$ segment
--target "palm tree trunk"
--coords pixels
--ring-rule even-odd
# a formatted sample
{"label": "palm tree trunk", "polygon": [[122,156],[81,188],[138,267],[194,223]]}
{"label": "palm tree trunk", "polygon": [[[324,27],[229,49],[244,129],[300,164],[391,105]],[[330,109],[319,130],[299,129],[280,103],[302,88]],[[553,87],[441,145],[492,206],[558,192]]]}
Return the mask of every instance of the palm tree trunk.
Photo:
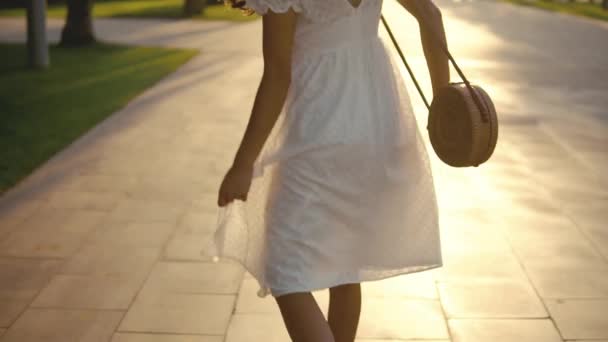
{"label": "palm tree trunk", "polygon": [[28,64],[33,67],[38,68],[45,68],[49,66],[49,58],[48,45],[46,33],[46,0],[29,0],[27,4],[27,38]]}
{"label": "palm tree trunk", "polygon": [[62,31],[60,45],[65,46],[80,46],[90,44],[96,41],[93,31],[92,20],[92,12],[93,0],[67,0],[67,13],[66,22]]}

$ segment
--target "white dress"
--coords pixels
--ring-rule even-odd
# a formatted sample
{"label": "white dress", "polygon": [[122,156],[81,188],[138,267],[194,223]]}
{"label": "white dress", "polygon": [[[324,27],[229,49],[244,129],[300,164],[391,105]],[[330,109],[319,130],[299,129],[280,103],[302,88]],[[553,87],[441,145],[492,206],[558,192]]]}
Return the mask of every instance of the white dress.
{"label": "white dress", "polygon": [[222,257],[239,261],[259,283],[258,297],[264,297],[270,293],[274,297],[289,293],[318,290],[342,284],[376,280],[407,273],[422,271],[442,266],[436,197],[427,151],[417,126],[406,87],[387,43],[378,35],[382,0],[363,0],[355,9],[348,0],[247,0],[246,6],[263,15],[270,9],[275,12],[286,12],[291,6],[298,14],[292,57],[292,80],[284,106],[254,166],[254,173],[247,201],[235,200],[218,209],[217,230],[200,252],[217,260]]}

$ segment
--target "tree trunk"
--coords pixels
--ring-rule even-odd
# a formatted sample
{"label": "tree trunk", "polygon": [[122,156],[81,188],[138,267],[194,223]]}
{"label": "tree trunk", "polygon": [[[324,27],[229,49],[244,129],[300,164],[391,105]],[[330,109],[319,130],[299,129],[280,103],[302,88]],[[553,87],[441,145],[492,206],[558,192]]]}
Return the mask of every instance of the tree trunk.
{"label": "tree trunk", "polygon": [[31,67],[38,68],[45,68],[49,66],[49,55],[46,31],[46,0],[29,0],[27,4],[27,39],[28,63]]}
{"label": "tree trunk", "polygon": [[608,0],[603,0],[602,3],[602,7],[604,10],[608,10]]}
{"label": "tree trunk", "polygon": [[90,44],[96,41],[93,31],[92,20],[92,12],[93,0],[67,0],[67,16],[65,25],[62,31],[60,45],[65,46],[80,46]]}
{"label": "tree trunk", "polygon": [[184,7],[183,11],[184,15],[189,17],[194,15],[201,14],[203,9],[205,5],[205,0],[185,0],[184,3]]}

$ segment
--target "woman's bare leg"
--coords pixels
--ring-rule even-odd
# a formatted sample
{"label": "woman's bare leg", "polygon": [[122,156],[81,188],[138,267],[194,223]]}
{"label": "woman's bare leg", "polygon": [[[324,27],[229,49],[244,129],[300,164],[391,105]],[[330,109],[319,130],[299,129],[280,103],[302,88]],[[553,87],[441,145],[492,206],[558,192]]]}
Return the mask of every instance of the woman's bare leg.
{"label": "woman's bare leg", "polygon": [[328,322],[333,333],[335,342],[353,342],[355,338],[360,316],[361,304],[361,288],[360,283],[355,283],[351,284],[345,284],[330,288],[330,297],[328,315]]}
{"label": "woman's bare leg", "polygon": [[321,310],[311,292],[301,292],[287,294],[275,297],[283,318],[286,327],[293,342],[335,342],[330,328]]}

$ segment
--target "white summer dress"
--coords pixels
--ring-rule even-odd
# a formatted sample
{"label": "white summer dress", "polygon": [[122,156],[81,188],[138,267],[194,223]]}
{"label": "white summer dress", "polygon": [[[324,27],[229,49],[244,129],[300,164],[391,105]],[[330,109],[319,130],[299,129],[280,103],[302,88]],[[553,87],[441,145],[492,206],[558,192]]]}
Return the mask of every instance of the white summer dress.
{"label": "white summer dress", "polygon": [[259,284],[258,297],[277,296],[295,292],[310,292],[342,284],[376,280],[407,273],[422,271],[442,266],[436,197],[427,151],[417,126],[405,84],[387,44],[378,34],[382,0],[362,0],[357,8],[347,0],[247,0],[245,5],[263,16],[270,9],[274,12],[285,12],[291,7],[298,13],[292,53],[292,79],[283,108],[256,162],[247,201],[235,200],[224,207],[218,207],[217,229],[200,253],[215,258],[229,258],[240,262]]}

